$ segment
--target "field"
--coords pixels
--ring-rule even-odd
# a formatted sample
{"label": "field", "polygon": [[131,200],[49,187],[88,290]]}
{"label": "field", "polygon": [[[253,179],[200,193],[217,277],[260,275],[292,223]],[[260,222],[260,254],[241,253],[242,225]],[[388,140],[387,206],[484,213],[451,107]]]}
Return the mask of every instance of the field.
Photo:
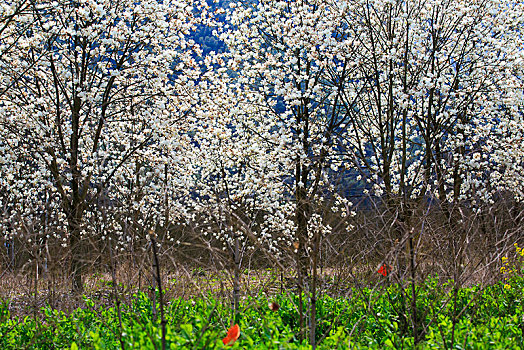
{"label": "field", "polygon": [[[113,306],[104,305],[98,297],[83,297],[83,306],[68,313],[46,306],[32,314],[21,317],[10,315],[9,301],[4,301],[0,307],[0,349],[162,349],[162,318],[159,312],[158,295],[153,305],[151,295],[142,292],[133,294],[128,302],[115,302]],[[516,278],[498,284],[455,289],[452,281],[439,285],[437,278],[429,278],[417,287],[417,307],[421,320],[423,339],[416,348],[427,349],[524,349],[524,301],[522,295],[524,279]],[[210,293],[198,298],[173,298],[163,305],[165,325],[165,348],[170,349],[311,349],[307,341],[301,341],[298,320],[298,296],[290,292],[269,297],[262,292],[255,296],[243,298],[235,322],[240,326],[240,336],[232,346],[225,346],[222,341],[233,318],[229,303]],[[410,349],[414,347],[404,298],[409,294],[409,290],[403,290],[395,284],[384,283],[371,288],[350,288],[345,295],[336,297],[320,294],[317,301],[317,348],[322,349]]]}
{"label": "field", "polygon": [[0,350],[7,349],[406,349],[524,349],[524,0],[5,0],[0,0]]}

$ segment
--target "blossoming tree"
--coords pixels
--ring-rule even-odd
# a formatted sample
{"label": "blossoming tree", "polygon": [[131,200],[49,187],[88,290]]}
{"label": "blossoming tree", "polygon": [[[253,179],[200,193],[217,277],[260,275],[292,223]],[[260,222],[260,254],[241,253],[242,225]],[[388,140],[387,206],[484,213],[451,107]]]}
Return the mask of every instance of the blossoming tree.
{"label": "blossoming tree", "polygon": [[[162,135],[170,135],[170,129],[182,124],[191,106],[191,96],[198,70],[194,61],[199,48],[187,36],[199,20],[195,6],[203,5],[195,1],[168,1],[142,0],[138,1],[82,0],[78,1],[34,1],[24,15],[31,25],[18,40],[6,59],[12,69],[2,71],[2,82],[11,86],[0,99],[0,119],[2,154],[2,171],[10,187],[10,202],[27,202],[27,206],[18,206],[15,211],[25,210],[22,220],[34,220],[46,200],[62,211],[56,226],[62,226],[64,246],[70,247],[72,260],[72,287],[74,291],[82,291],[82,277],[85,235],[90,232],[86,212],[110,186],[116,175],[138,151],[163,140]],[[45,200],[41,193],[50,193]]]}
{"label": "blossoming tree", "polygon": [[521,5],[511,1],[467,1],[392,2],[379,0],[368,2],[368,6],[359,6],[354,2],[348,2],[346,20],[348,31],[347,36],[353,48],[351,58],[360,78],[347,83],[347,95],[360,94],[348,111],[352,124],[348,154],[356,156],[359,164],[371,173],[377,194],[408,199],[435,195],[442,203],[455,202],[467,195],[472,178],[467,175],[472,165],[469,159],[480,146],[481,130],[493,121],[505,123],[523,97],[518,87],[521,82],[522,62]]}
{"label": "blossoming tree", "polygon": [[[415,206],[426,208],[437,199],[447,219],[450,233],[458,220],[454,208],[463,201],[487,201],[497,186],[491,186],[490,179],[504,180],[496,170],[500,165],[500,149],[492,144],[515,144],[515,135],[501,130],[518,130],[513,127],[522,117],[522,110],[518,107],[522,100],[522,4],[511,1],[409,1],[397,2],[377,0],[373,1],[349,1],[342,5],[345,9],[346,39],[350,48],[349,54],[344,56],[355,69],[355,76],[344,85],[342,97],[350,125],[345,152],[358,168],[365,169],[377,195],[394,214],[397,239],[408,247],[406,266],[412,289],[411,304],[413,325],[417,323],[415,280],[417,242],[412,219]],[[502,165],[507,174],[522,166],[520,161],[513,166]],[[420,338],[414,326],[414,338],[416,343]],[[450,250],[456,245],[450,242]]]}
{"label": "blossoming tree", "polygon": [[[319,213],[329,201],[349,214],[346,200],[336,194],[333,178],[341,169],[341,160],[338,156],[340,137],[346,130],[345,116],[342,112],[341,88],[351,72],[346,62],[337,57],[348,49],[343,39],[342,10],[333,3],[322,1],[292,2],[271,0],[234,4],[226,13],[227,25],[219,29],[219,36],[227,48],[225,54],[210,58],[209,67],[220,67],[216,73],[222,73],[231,93],[223,97],[225,112],[216,116],[227,116],[218,132],[221,141],[215,141],[217,152],[220,148],[223,156],[213,158],[216,162],[214,168],[218,170],[222,167],[222,181],[229,186],[226,190],[263,213],[266,228],[260,228],[259,236],[266,245],[295,250],[300,287],[311,290],[311,308],[315,311],[316,291],[316,276],[320,245],[325,233],[331,231]],[[272,231],[280,225],[270,227],[270,223],[283,223],[277,231]],[[284,231],[278,236],[279,242],[270,233]],[[316,324],[313,311],[311,325]],[[328,82],[327,77],[337,77]]]}

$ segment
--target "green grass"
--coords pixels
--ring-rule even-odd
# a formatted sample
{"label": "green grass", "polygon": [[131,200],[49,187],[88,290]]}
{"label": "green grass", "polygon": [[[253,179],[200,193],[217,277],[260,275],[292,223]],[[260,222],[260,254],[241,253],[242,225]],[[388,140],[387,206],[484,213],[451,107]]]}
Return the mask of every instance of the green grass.
{"label": "green grass", "polygon": [[[473,287],[458,290],[455,296],[448,286],[438,286],[436,279],[428,279],[424,284],[417,287],[417,306],[419,321],[426,327],[424,338],[417,348],[426,349],[523,349],[523,325],[524,279],[514,279],[510,290],[499,284],[483,288]],[[161,349],[161,331],[159,319],[154,321],[150,299],[144,294],[133,295],[131,304],[122,306],[122,332],[119,325],[118,314],[115,308],[97,308],[92,300],[86,299],[86,308],[78,309],[69,314],[47,308],[42,309],[38,318],[29,317],[19,320],[10,317],[7,303],[0,304],[0,349],[122,349],[121,341],[125,349]],[[166,304],[167,333],[166,340],[168,349],[309,349],[307,342],[299,342],[298,305],[298,296],[285,293],[269,300],[263,295],[242,300],[242,310],[236,320],[241,330],[240,339],[231,347],[224,346],[221,340],[226,334],[231,318],[230,306],[211,297],[191,300],[175,299]],[[377,290],[353,290],[353,297],[335,298],[324,295],[318,300],[317,316],[319,320],[317,328],[317,338],[320,342],[320,349],[348,349],[348,344],[357,349],[413,348],[412,326],[406,292],[394,285]],[[275,312],[269,309],[267,301],[277,301],[281,308]],[[455,318],[454,340],[452,345],[453,314]]]}

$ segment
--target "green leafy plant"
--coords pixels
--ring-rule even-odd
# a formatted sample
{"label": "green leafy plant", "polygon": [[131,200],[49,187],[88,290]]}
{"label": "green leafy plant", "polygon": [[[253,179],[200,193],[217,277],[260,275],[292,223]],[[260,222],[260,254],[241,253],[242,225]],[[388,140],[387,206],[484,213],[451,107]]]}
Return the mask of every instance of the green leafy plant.
{"label": "green leafy plant", "polygon": [[[29,316],[19,320],[11,316],[8,302],[0,302],[0,349],[30,348],[35,349],[121,349],[120,337],[126,348],[155,349],[161,346],[161,329],[159,321],[153,317],[153,308],[150,298],[144,293],[133,294],[130,303],[121,306],[122,332],[119,326],[117,309],[111,307],[97,306],[96,300],[84,298],[86,307],[77,309],[69,314],[47,307],[43,308],[38,319]],[[223,343],[230,326],[230,305],[209,294],[196,299],[174,299],[166,303],[166,344],[168,349],[192,349],[196,348],[215,349],[310,349],[309,343],[298,340],[299,328],[297,321],[299,296],[291,293],[274,296],[270,300],[262,293],[242,300],[238,323],[241,331],[237,340],[228,346]],[[419,308],[429,310],[423,314],[424,322],[428,326],[417,349],[451,348],[472,349],[518,349],[523,347],[522,336],[522,290],[524,278],[515,274],[511,281],[511,289],[504,288],[504,283],[484,287],[474,286],[458,290],[455,303],[463,310],[453,332],[453,312],[452,303],[446,302],[451,297],[453,281],[439,286],[437,276],[429,278],[417,286]],[[377,349],[414,348],[414,341],[410,333],[403,329],[403,310],[400,306],[404,290],[394,283],[382,289],[353,289],[350,297],[334,297],[323,294],[317,302],[318,338],[318,349]],[[270,305],[277,304],[278,308]]]}

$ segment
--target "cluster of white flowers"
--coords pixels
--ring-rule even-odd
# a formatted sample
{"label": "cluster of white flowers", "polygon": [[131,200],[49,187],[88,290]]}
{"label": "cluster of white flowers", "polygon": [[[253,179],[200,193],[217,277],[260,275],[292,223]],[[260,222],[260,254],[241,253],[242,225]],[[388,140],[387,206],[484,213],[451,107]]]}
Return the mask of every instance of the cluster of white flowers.
{"label": "cluster of white flowers", "polygon": [[[214,22],[205,0],[81,0],[73,2],[43,1],[28,7],[25,1],[0,0],[0,146],[0,187],[5,193],[4,219],[9,222],[40,221],[43,213],[56,229],[57,240],[69,235],[71,226],[81,221],[81,235],[98,234],[104,239],[114,237],[122,250],[146,236],[148,229],[202,220],[204,236],[232,248],[237,238],[250,245],[263,245],[275,254],[289,250],[297,240],[308,240],[317,232],[325,236],[332,230],[322,219],[326,208],[340,216],[351,231],[352,204],[341,191],[349,172],[362,174],[374,195],[418,199],[432,196],[444,201],[463,200],[490,201],[495,191],[508,190],[524,200],[523,152],[524,4],[513,0],[438,0],[393,2],[389,0],[318,0],[302,1],[264,0],[234,3],[216,13],[225,13],[225,22]],[[202,23],[216,25],[215,33],[228,49],[204,56],[189,34]],[[174,242],[179,239],[166,229],[166,239]]]}
{"label": "cluster of white flowers", "polygon": [[[313,208],[327,198],[337,198],[331,211],[355,214],[336,194],[336,180],[348,169],[358,169],[365,177],[375,195],[410,199],[439,198],[441,202],[465,200],[487,201],[502,188],[522,196],[522,122],[524,42],[523,4],[515,1],[458,1],[394,2],[382,0],[364,1],[316,1],[296,2],[266,0],[248,3],[233,3],[227,11],[227,24],[216,30],[229,49],[224,54],[206,57],[210,80],[222,82],[214,101],[219,105],[208,128],[215,133],[205,144],[215,150],[205,149],[199,166],[210,181],[207,198],[214,198],[211,207],[248,210],[264,212],[264,224],[275,223],[290,230],[277,235],[290,246],[302,233],[309,237],[312,227],[300,227],[301,215],[311,218],[316,214]],[[280,243],[265,229],[260,229],[260,236],[271,247]]]}
{"label": "cluster of white flowers", "polygon": [[[0,5],[2,22],[6,29],[0,35],[1,64],[0,79],[0,187],[5,193],[4,199],[7,206],[2,214],[5,222],[41,222],[43,213],[56,233],[66,246],[71,233],[77,235],[77,240],[93,233],[105,237],[116,234],[120,243],[129,242],[130,228],[122,213],[131,209],[164,218],[163,205],[167,186],[176,191],[185,187],[171,156],[187,145],[188,112],[196,103],[193,97],[197,78],[201,72],[196,62],[201,52],[189,35],[202,20],[197,14],[208,5],[204,1],[108,0],[53,1],[17,1],[3,0]],[[170,209],[175,212],[183,206],[176,202]],[[137,222],[144,219],[142,215],[133,215]],[[15,16],[12,21],[6,19],[9,14]],[[166,166],[167,178],[162,178]]]}

